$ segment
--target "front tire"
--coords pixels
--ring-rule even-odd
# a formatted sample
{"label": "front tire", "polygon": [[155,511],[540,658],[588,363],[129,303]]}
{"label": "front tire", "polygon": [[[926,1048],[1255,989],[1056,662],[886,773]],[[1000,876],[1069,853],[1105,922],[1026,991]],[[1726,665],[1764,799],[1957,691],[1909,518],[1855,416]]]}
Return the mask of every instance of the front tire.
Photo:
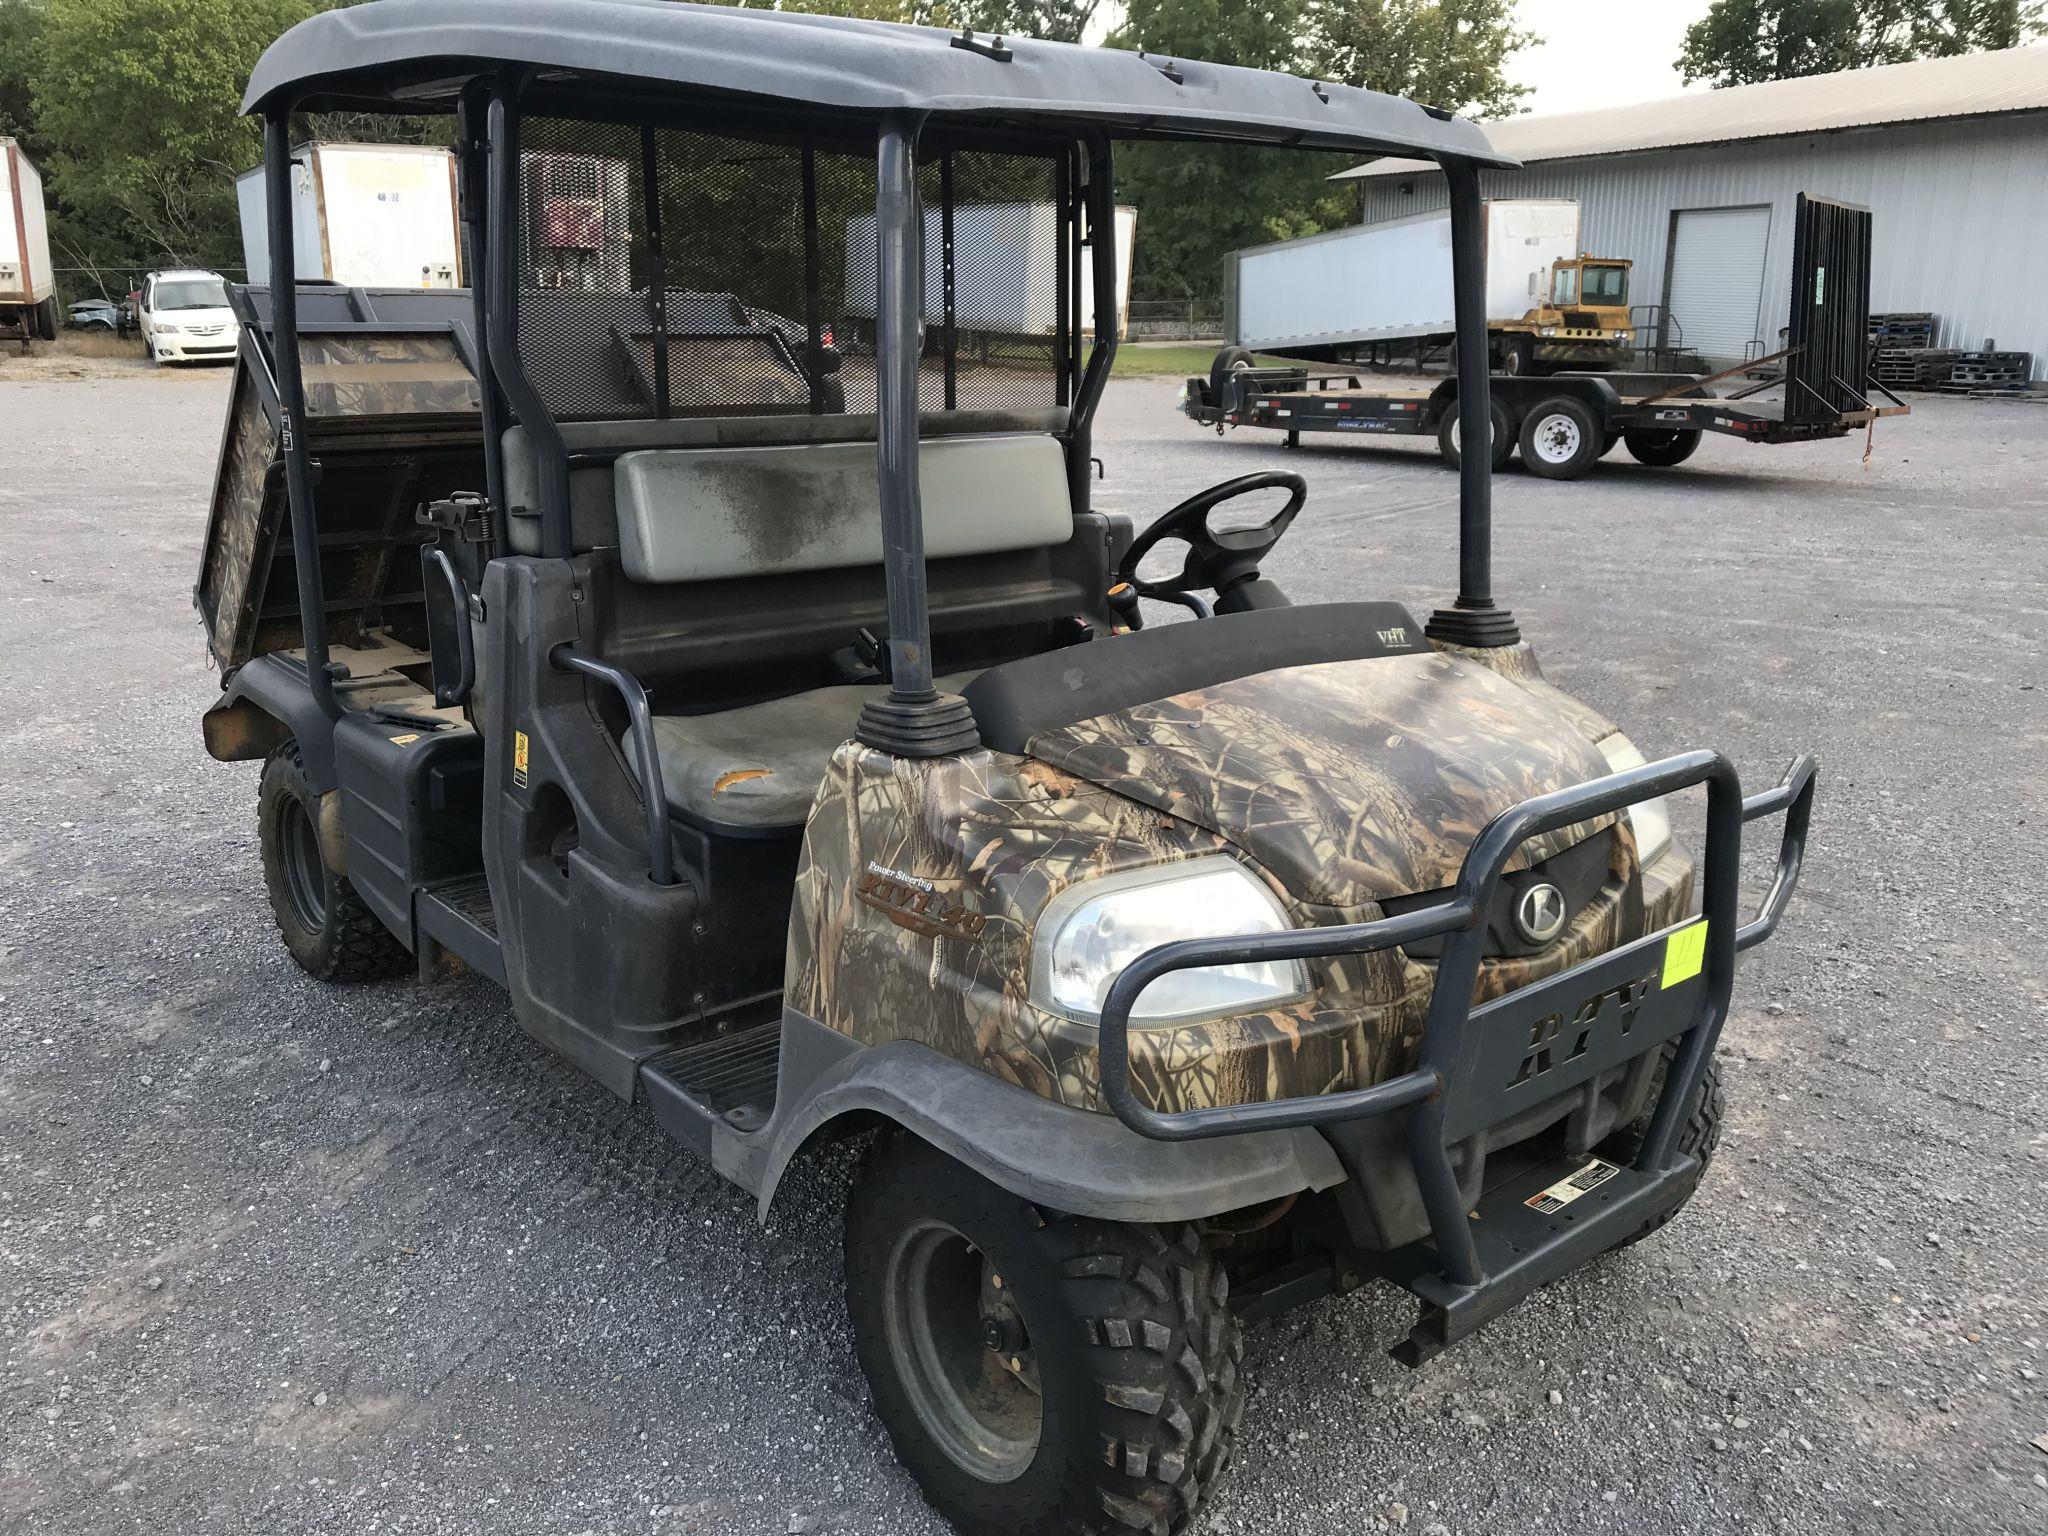
{"label": "front tire", "polygon": [[1541,477],[1563,480],[1577,479],[1597,461],[1605,437],[1590,410],[1576,399],[1557,395],[1531,408],[1524,420],[1520,435],[1520,450],[1524,467]]}
{"label": "front tire", "polygon": [[[1678,1135],[1678,1150],[1699,1160],[1702,1179],[1712,1162],[1719,1143],[1726,1114],[1726,1101],[1717,1061],[1710,1057]],[[1623,1166],[1632,1165],[1640,1150],[1662,1093],[1673,1051],[1667,1048],[1653,1072],[1644,1115],[1612,1135],[1599,1149],[1599,1156]],[[1634,1245],[1663,1227],[1684,1209],[1697,1189],[1697,1183],[1678,1206],[1641,1226],[1635,1233],[1615,1244],[1613,1252]]]}
{"label": "front tire", "polygon": [[266,762],[259,791],[259,840],[265,881],[273,913],[287,949],[307,973],[322,981],[357,982],[386,978],[410,966],[413,957],[359,897],[346,877],[333,871],[326,856],[319,812],[320,797],[308,783],[296,741],[281,745]]}
{"label": "front tire", "polygon": [[1630,454],[1639,462],[1650,467],[1675,467],[1690,458],[1700,445],[1704,433],[1698,429],[1653,430],[1640,429],[1626,432],[1624,440]]}
{"label": "front tire", "polygon": [[881,1143],[849,1201],[846,1230],[847,1287],[855,1344],[877,1412],[900,1458],[937,1512],[976,1536],[1173,1535],[1186,1529],[1229,1456],[1244,1395],[1241,1333],[1228,1308],[1224,1273],[1192,1226],[1106,1223],[1037,1210],[912,1136],[897,1134]]}

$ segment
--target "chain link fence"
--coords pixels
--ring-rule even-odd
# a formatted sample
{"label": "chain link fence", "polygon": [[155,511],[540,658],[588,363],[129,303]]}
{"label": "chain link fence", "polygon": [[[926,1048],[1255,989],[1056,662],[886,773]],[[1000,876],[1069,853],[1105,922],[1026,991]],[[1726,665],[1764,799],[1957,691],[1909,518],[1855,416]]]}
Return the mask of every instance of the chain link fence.
{"label": "chain link fence", "polygon": [[1224,333],[1224,306],[1220,296],[1155,299],[1132,299],[1129,305],[1126,336],[1133,341],[1219,341]]}

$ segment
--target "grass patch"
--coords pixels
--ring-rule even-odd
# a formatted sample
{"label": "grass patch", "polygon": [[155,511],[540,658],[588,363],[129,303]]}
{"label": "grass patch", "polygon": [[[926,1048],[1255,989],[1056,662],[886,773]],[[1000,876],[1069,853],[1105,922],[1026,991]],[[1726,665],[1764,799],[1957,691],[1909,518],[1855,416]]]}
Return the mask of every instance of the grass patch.
{"label": "grass patch", "polygon": [[133,333],[125,338],[102,330],[94,329],[81,331],[62,331],[55,343],[39,344],[39,349],[52,355],[95,359],[124,358],[140,359],[146,356],[146,350],[139,336]]}
{"label": "grass patch", "polygon": [[[1207,377],[1220,347],[1213,345],[1137,345],[1125,343],[1118,348],[1113,367],[1113,376],[1196,376]],[[1286,359],[1261,355],[1256,358],[1258,366],[1286,366]]]}

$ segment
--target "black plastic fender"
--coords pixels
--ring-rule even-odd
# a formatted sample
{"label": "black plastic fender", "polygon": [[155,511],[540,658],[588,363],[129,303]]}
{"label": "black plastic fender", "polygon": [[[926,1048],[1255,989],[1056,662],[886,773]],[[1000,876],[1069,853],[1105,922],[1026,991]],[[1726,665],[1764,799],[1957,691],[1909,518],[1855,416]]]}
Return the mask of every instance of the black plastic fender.
{"label": "black plastic fender", "polygon": [[232,675],[218,701],[205,712],[201,725],[208,754],[221,761],[261,761],[288,738],[297,740],[309,786],[322,795],[337,787],[333,741],[334,724],[315,701],[303,667],[274,654],[254,657]]}
{"label": "black plastic fender", "polygon": [[[710,1155],[719,1171],[756,1195],[764,1222],[780,1180],[797,1152],[837,1121],[883,1118],[909,1131],[1021,1198],[1072,1214],[1117,1221],[1189,1221],[1341,1182],[1347,1175],[1329,1143],[1315,1130],[1270,1131],[1198,1141],[1162,1142],[1141,1137],[1110,1115],[1060,1105],[912,1041],[897,1041],[869,1049],[794,1010],[784,1011],[778,1103],[769,1124],[750,1134],[714,1121]],[[661,1093],[649,1083],[656,1113],[665,1120]]]}

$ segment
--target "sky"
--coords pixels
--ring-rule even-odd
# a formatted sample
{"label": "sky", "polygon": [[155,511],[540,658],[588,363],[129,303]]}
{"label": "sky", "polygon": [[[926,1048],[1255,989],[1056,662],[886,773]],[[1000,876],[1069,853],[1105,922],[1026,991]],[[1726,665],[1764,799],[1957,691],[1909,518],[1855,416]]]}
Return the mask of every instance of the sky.
{"label": "sky", "polygon": [[1509,78],[1532,89],[1522,104],[1532,113],[1544,115],[1624,105],[1676,95],[1685,90],[1675,67],[1685,29],[1709,9],[1710,0],[1517,0],[1518,23],[1545,41],[1508,58]]}

